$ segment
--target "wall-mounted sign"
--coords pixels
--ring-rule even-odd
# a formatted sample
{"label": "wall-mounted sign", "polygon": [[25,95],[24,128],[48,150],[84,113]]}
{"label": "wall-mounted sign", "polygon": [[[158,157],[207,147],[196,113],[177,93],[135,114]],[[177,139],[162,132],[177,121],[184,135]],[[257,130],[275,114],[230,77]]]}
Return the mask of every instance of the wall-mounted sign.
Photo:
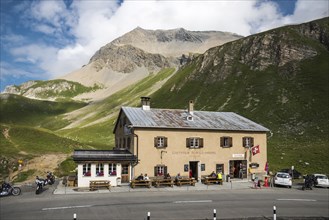
{"label": "wall-mounted sign", "polygon": [[184,172],[188,172],[189,170],[189,166],[190,165],[186,164],[184,166]]}
{"label": "wall-mounted sign", "polygon": [[259,164],[257,163],[250,163],[249,166],[251,168],[258,168],[259,166]]}
{"label": "wall-mounted sign", "polygon": [[233,154],[232,157],[235,158],[244,158],[245,155],[243,154]]}

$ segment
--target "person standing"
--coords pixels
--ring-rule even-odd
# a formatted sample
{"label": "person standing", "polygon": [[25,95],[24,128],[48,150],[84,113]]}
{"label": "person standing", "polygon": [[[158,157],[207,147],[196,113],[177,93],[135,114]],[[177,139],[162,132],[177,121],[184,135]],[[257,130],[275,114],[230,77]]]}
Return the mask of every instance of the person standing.
{"label": "person standing", "polygon": [[220,172],[218,172],[217,177],[219,184],[220,185],[222,185],[222,173]]}
{"label": "person standing", "polygon": [[192,178],[193,176],[192,170],[190,168],[189,173],[189,178]]}
{"label": "person standing", "polygon": [[239,165],[239,178],[242,179],[243,179],[243,166],[241,162]]}

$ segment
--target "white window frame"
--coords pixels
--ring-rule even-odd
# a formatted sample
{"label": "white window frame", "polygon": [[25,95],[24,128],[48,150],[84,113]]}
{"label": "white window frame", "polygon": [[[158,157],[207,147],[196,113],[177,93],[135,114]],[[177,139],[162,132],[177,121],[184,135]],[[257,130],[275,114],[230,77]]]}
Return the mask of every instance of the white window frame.
{"label": "white window frame", "polygon": [[87,176],[91,176],[91,167],[91,163],[86,163],[84,164],[83,165],[83,173],[82,171],[83,176],[86,176],[86,174],[87,173],[89,172],[90,175],[88,175]]}
{"label": "white window frame", "polygon": [[96,173],[95,171],[96,175],[97,176],[101,176],[99,177],[104,176],[104,164],[102,163],[97,163],[96,166]]}
{"label": "white window frame", "polygon": [[[110,163],[108,164],[109,168],[109,172],[108,175],[111,176],[116,176],[117,174],[117,167],[116,169],[117,165],[116,163]],[[112,173],[115,172],[115,174]]]}
{"label": "white window frame", "polygon": [[200,144],[199,146],[200,140],[200,138],[192,137],[190,139],[189,137],[190,148],[199,148]]}

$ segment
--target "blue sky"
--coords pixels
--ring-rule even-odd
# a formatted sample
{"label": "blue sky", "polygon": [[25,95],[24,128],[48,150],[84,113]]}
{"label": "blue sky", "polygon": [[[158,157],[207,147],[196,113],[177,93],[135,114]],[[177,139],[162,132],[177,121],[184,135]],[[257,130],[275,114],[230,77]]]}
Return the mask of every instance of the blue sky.
{"label": "blue sky", "polygon": [[183,28],[196,31],[209,30],[228,31],[245,36],[289,24],[301,23],[328,16],[329,0],[225,0],[163,1],[141,0],[137,1],[91,0],[28,0],[24,1],[10,0],[1,0],[1,30],[0,91],[4,90],[5,86],[14,84],[18,85],[29,80],[44,80],[56,78],[78,69],[83,65],[88,63],[91,56],[101,47],[138,26],[147,29],[164,29]]}

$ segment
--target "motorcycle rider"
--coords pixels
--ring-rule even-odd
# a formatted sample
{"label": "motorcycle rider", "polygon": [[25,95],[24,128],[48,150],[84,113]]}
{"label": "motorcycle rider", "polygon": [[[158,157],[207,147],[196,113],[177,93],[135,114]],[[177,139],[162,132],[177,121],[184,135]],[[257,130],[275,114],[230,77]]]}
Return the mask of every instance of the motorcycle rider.
{"label": "motorcycle rider", "polygon": [[35,182],[37,186],[36,187],[36,194],[39,194],[42,190],[44,185],[46,184],[45,181],[37,176],[36,175],[36,179]]}

